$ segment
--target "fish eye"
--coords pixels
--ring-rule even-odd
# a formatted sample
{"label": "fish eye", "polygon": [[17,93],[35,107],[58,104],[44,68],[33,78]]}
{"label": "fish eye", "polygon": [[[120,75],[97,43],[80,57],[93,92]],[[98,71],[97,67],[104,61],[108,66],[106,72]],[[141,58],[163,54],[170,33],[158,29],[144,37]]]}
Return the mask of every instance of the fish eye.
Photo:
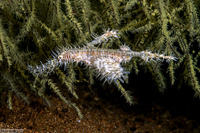
{"label": "fish eye", "polygon": [[58,59],[62,59],[62,56],[58,56]]}

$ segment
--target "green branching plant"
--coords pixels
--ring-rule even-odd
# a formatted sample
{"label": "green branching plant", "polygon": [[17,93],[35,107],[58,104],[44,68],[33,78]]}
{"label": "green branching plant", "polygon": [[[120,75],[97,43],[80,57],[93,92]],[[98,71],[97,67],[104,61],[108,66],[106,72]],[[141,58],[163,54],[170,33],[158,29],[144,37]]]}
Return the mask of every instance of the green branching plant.
{"label": "green branching plant", "polygon": [[[134,102],[132,97],[123,86],[122,81],[128,82],[132,80],[127,78],[128,74],[125,69],[131,73],[140,74],[140,67],[144,68],[150,72],[160,91],[163,92],[170,85],[174,85],[179,84],[176,79],[183,80],[190,84],[194,91],[196,96],[200,97],[200,88],[199,79],[200,65],[199,61],[200,53],[200,8],[200,2],[197,0],[182,0],[178,1],[162,0],[131,0],[127,1],[121,0],[73,0],[7,0],[0,0],[0,84],[0,91],[1,97],[7,96],[8,107],[13,110],[12,99],[13,95],[17,95],[27,103],[31,102],[25,94],[27,91],[41,97],[50,107],[51,103],[46,96],[46,90],[51,89],[64,102],[75,109],[78,113],[79,117],[83,117],[77,105],[73,103],[61,93],[58,83],[51,77],[55,76],[58,77],[60,83],[66,86],[70,94],[78,99],[77,90],[74,90],[73,84],[80,81],[86,81],[91,84],[95,84],[94,80],[96,71],[98,71],[100,78],[116,86],[125,98],[127,102],[131,104]],[[92,58],[91,62],[95,68],[80,59],[79,54],[85,55]],[[64,56],[69,59],[73,56],[73,60],[62,60]],[[103,66],[96,65],[104,60]],[[81,62],[87,66],[85,70],[83,65],[79,65]],[[60,47],[61,51],[57,50],[56,54],[56,47]],[[110,71],[110,67],[118,73]],[[104,57],[97,56],[102,54],[105,53]],[[169,63],[162,62],[163,59],[168,61]],[[179,78],[178,75],[185,75]],[[79,72],[75,74],[75,69]],[[53,74],[49,76],[51,70]],[[170,80],[165,80],[168,76]],[[178,61],[174,62],[175,58]],[[76,75],[79,75],[79,80]],[[119,79],[122,77],[124,80]]]}

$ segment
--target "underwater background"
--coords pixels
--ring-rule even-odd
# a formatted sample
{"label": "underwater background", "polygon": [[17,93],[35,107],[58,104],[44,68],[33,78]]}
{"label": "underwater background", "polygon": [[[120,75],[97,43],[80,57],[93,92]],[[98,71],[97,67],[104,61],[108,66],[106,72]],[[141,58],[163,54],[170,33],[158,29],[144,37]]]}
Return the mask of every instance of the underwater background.
{"label": "underwater background", "polygon": [[[177,0],[179,1],[168,0],[72,0],[0,0],[0,97],[1,109],[5,108],[6,112],[16,111],[16,105],[33,107],[34,97],[44,104],[42,108],[50,107],[55,108],[54,100],[51,99],[59,98],[59,104],[63,103],[65,107],[71,107],[74,112],[74,117],[82,120],[87,113],[83,109],[84,102],[87,97],[94,102],[96,97],[111,104],[116,104],[122,110],[126,109],[142,111],[146,108],[151,112],[153,107],[161,106],[166,109],[173,112],[179,112],[174,114],[176,117],[179,113],[184,116],[184,119],[199,119],[200,87],[199,83],[200,69],[200,16],[200,2],[197,0]],[[95,103],[88,104],[86,99],[87,108],[93,107]],[[10,118],[6,114],[0,120]],[[132,116],[130,111],[126,114]]]}

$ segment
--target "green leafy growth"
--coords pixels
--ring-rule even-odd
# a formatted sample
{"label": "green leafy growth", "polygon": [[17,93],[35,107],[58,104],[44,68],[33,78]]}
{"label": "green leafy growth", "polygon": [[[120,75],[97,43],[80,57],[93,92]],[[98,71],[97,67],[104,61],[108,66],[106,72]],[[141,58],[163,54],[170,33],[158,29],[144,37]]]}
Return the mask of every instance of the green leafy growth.
{"label": "green leafy growth", "polygon": [[195,2],[192,0],[186,0],[187,11],[189,16],[190,24],[189,31],[191,36],[196,36],[194,35],[199,34],[200,23],[199,18],[197,12],[198,14],[197,8],[195,6]]}
{"label": "green leafy growth", "polygon": [[78,34],[82,34],[83,30],[82,32],[83,29],[81,25],[81,22],[80,24],[77,18],[76,18],[73,12],[73,8],[72,4],[70,0],[65,0],[64,5],[65,3],[66,10],[67,14],[66,12],[67,16],[73,25],[71,26],[74,27]]}
{"label": "green leafy growth", "polygon": [[188,72],[190,77],[190,82],[193,87],[195,90],[197,96],[200,96],[200,86],[198,80],[196,76],[196,71],[195,73],[193,61],[191,55],[188,55],[187,60],[188,60],[187,65]]}
{"label": "green leafy growth", "polygon": [[174,69],[174,62],[171,61],[169,65],[168,70],[169,72],[171,85],[174,85],[175,81],[175,77],[174,72],[175,74]]}
{"label": "green leafy growth", "polygon": [[80,118],[82,118],[82,114],[78,107],[77,107],[75,103],[72,103],[64,97],[58,88],[55,84],[56,83],[52,83],[54,82],[50,79],[48,81],[48,85],[49,85],[52,90],[53,88],[53,90],[60,98],[62,100],[71,107],[74,107],[72,108],[76,109],[77,112]]}
{"label": "green leafy growth", "polygon": [[135,104],[133,102],[133,98],[130,94],[130,92],[126,91],[121,84],[119,80],[118,79],[116,85],[119,91],[121,92],[122,96],[124,96],[128,104],[129,103],[130,105]]}
{"label": "green leafy growth", "polygon": [[135,6],[136,3],[137,5],[138,0],[132,0],[128,1],[126,5],[124,10],[127,11],[131,9]]}
{"label": "green leafy growth", "polygon": [[157,64],[152,63],[151,64],[147,64],[148,66],[149,71],[151,72],[154,80],[156,81],[160,92],[164,92],[164,91],[166,88],[166,84],[164,76],[161,71],[159,65],[161,64],[155,63]]}
{"label": "green leafy growth", "polygon": [[74,97],[78,99],[78,97],[74,89],[73,83],[76,81],[75,74],[74,69],[73,71],[73,67],[74,66],[70,65],[69,74],[67,77],[66,74],[64,74],[61,70],[57,70],[57,74],[59,77],[59,78],[63,84],[65,84],[70,92]]}

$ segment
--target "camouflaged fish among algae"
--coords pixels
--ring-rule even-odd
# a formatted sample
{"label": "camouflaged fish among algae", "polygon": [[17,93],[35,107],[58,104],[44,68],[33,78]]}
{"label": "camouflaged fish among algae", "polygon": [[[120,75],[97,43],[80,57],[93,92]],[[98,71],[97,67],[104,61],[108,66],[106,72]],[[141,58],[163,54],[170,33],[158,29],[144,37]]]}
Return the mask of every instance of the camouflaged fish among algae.
{"label": "camouflaged fish among algae", "polygon": [[113,38],[119,38],[119,35],[118,30],[107,30],[103,35],[99,36],[94,36],[94,40],[86,45],[85,47],[79,48],[68,48],[64,47],[60,48],[56,52],[53,52],[53,59],[49,60],[44,64],[40,63],[42,64],[38,66],[33,66],[29,65],[28,70],[35,75],[50,74],[57,67],[64,65],[65,67],[70,63],[81,63],[85,64],[88,68],[93,68],[97,74],[97,76],[100,80],[104,80],[104,82],[108,82],[110,84],[113,82],[117,83],[117,79],[118,80],[122,82],[128,78],[127,74],[129,74],[129,72],[125,70],[122,66],[123,63],[126,63],[130,61],[133,57],[137,57],[142,58],[145,62],[152,61],[161,61],[166,60],[167,62],[171,60],[177,61],[176,60],[177,58],[173,56],[167,56],[163,54],[152,53],[149,51],[143,51],[139,52],[133,51],[127,46],[125,45],[121,45],[119,49],[111,49],[97,48],[93,46],[95,45]]}

